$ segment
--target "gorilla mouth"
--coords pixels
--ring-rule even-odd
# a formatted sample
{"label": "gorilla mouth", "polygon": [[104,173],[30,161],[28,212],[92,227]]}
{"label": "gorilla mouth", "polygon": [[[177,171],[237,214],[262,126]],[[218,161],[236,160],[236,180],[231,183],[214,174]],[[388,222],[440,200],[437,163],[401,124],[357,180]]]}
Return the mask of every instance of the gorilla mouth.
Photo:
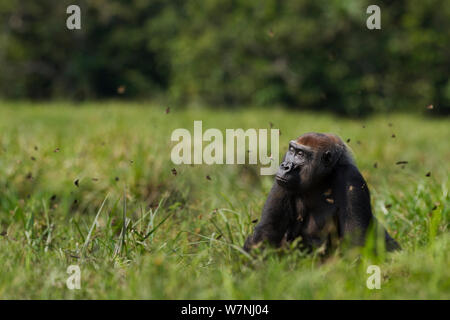
{"label": "gorilla mouth", "polygon": [[280,181],[281,182],[288,183],[288,180],[282,177],[278,176],[276,176],[276,180]]}
{"label": "gorilla mouth", "polygon": [[288,186],[292,183],[287,179],[283,177],[277,176],[276,175],[276,180],[279,185],[285,187],[290,187]]}
{"label": "gorilla mouth", "polygon": [[280,186],[288,190],[296,190],[298,187],[298,183],[296,179],[288,179],[282,176],[278,176],[278,174],[275,178],[275,179],[279,186]]}

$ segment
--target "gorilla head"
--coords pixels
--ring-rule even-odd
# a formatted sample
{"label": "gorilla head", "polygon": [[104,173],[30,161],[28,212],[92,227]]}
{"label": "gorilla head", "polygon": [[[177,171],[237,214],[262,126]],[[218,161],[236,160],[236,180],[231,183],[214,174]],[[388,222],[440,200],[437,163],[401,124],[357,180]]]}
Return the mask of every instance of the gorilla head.
{"label": "gorilla head", "polygon": [[333,170],[336,165],[341,160],[349,161],[348,153],[344,144],[340,138],[334,135],[318,133],[307,133],[294,140],[290,141],[288,150],[284,157],[276,176],[276,180],[279,185],[294,192],[299,192],[306,191],[321,183]]}

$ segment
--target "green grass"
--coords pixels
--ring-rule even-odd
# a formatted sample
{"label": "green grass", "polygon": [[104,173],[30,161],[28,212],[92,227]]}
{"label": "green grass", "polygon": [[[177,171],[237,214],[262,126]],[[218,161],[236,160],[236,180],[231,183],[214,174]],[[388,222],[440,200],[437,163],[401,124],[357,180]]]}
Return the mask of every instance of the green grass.
{"label": "green grass", "polygon": [[[449,247],[449,199],[450,121],[405,114],[380,116],[362,120],[343,119],[330,115],[287,111],[279,108],[260,110],[251,108],[233,111],[208,109],[172,110],[166,115],[166,107],[119,103],[86,104],[78,107],[64,104],[37,105],[2,103],[0,107],[0,274],[0,298],[27,299],[111,299],[430,299],[450,299]],[[403,247],[403,251],[376,258],[364,251],[359,259],[346,252],[337,252],[326,259],[317,255],[289,249],[278,251],[268,250],[251,259],[239,250],[245,238],[254,228],[253,219],[258,219],[273,178],[259,175],[259,167],[254,165],[175,166],[170,162],[171,134],[175,128],[188,128],[192,133],[194,120],[203,120],[203,128],[269,128],[269,121],[281,130],[280,149],[284,149],[290,139],[308,131],[333,132],[350,141],[357,163],[371,190],[374,213]],[[379,264],[383,277],[380,290],[368,290],[366,269],[369,264]],[[66,288],[67,267],[73,263],[81,267],[81,290],[70,290]],[[403,169],[394,163],[401,160],[410,161]],[[176,168],[177,175],[172,175],[171,168]]]}

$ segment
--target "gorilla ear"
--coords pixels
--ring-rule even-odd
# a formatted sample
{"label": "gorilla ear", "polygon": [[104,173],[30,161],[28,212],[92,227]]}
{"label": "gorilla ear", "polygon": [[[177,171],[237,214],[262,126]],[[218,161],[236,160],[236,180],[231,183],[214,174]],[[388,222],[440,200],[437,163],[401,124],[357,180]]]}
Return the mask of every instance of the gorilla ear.
{"label": "gorilla ear", "polygon": [[326,165],[327,165],[331,164],[332,156],[332,155],[331,151],[328,150],[324,152],[322,156],[322,159],[325,164]]}

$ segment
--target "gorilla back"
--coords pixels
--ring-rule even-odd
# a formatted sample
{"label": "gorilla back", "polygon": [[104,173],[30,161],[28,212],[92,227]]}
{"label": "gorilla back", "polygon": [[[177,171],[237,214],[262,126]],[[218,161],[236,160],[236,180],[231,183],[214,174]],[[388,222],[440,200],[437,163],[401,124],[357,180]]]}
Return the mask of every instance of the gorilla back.
{"label": "gorilla back", "polygon": [[[289,143],[289,148],[284,157],[276,176],[275,181],[264,206],[260,221],[256,226],[253,234],[248,237],[243,248],[248,251],[265,241],[278,248],[285,241],[291,241],[301,236],[303,244],[308,248],[317,248],[325,245],[327,249],[334,246],[343,239],[348,239],[352,245],[360,246],[364,245],[368,229],[371,225],[382,228],[372,214],[369,191],[366,183],[355,164],[347,147],[337,135],[317,133],[307,133]],[[398,244],[383,228],[386,248],[389,251],[400,249]]]}

